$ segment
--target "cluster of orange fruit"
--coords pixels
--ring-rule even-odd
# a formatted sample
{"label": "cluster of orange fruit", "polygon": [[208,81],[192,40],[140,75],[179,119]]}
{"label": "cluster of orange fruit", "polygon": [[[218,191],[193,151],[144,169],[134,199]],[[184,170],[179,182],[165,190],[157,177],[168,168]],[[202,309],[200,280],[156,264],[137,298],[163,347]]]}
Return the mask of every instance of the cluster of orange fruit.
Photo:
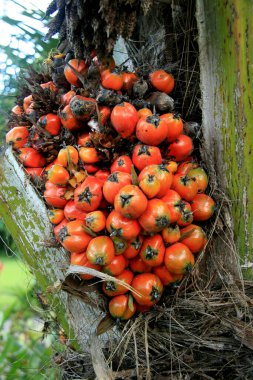
{"label": "cluster of orange fruit", "polygon": [[[149,102],[147,107],[136,107],[140,99],[146,99],[150,92],[170,94],[174,87],[174,77],[162,69],[154,71],[145,80],[132,72],[120,72],[115,66],[113,59],[106,60],[101,64],[94,55],[91,63],[99,72],[99,93],[98,97],[84,96],[82,92],[89,68],[86,60],[71,59],[65,66],[64,75],[71,89],[60,88],[52,81],[40,85],[45,91],[59,93],[59,113],[49,113],[36,118],[32,125],[12,126],[5,139],[12,145],[25,169],[32,179],[40,176],[44,182],[43,197],[49,209],[49,218],[53,225],[56,239],[70,254],[70,264],[96,269],[112,276],[117,280],[105,281],[101,289],[109,298],[109,312],[113,317],[125,320],[133,316],[136,311],[141,312],[148,310],[160,300],[165,286],[180,282],[186,273],[190,271],[195,261],[195,255],[205,247],[207,240],[205,232],[196,222],[206,221],[212,216],[215,206],[213,199],[205,193],[208,185],[208,178],[205,170],[192,158],[193,146],[192,139],[184,133],[184,123],[179,115],[172,112],[157,114]],[[71,145],[62,145],[55,160],[48,164],[46,158],[34,144],[34,124],[50,136],[58,136],[62,129],[67,129],[74,135],[75,143]],[[12,113],[20,117],[34,112],[33,94],[23,98],[23,105],[14,106]],[[91,280],[91,274],[79,274],[83,280]]]}

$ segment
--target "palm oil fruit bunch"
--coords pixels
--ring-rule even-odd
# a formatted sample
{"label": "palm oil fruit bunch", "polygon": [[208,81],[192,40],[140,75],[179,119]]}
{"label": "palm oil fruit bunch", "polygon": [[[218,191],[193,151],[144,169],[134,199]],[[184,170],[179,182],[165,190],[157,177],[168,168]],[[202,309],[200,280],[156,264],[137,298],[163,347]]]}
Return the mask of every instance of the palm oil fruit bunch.
{"label": "palm oil fruit bunch", "polygon": [[[112,57],[99,61],[95,53],[88,59],[71,59],[67,63],[63,56],[50,58],[50,67],[53,80],[40,84],[42,90],[55,96],[54,109],[43,115],[35,113],[40,107],[33,93],[29,94],[12,109],[16,121],[6,136],[6,141],[11,144],[24,168],[32,180],[39,177],[43,183],[42,196],[48,208],[49,218],[54,227],[54,233],[57,240],[70,254],[70,263],[104,272],[114,277],[116,281],[104,281],[101,290],[109,299],[109,311],[112,316],[121,320],[127,320],[137,312],[145,312],[159,302],[165,288],[181,281],[194,265],[196,256],[206,245],[208,237],[199,223],[208,220],[214,212],[215,204],[212,198],[205,193],[208,185],[208,175],[192,155],[194,147],[192,139],[185,134],[183,120],[173,109],[174,100],[169,96],[174,87],[174,77],[163,70],[155,70],[146,75],[117,68]],[[47,143],[58,147],[56,157],[49,159],[39,147],[42,134],[44,147]],[[81,279],[88,281],[93,277],[89,274],[80,274]],[[35,112],[33,123],[28,116]],[[69,140],[64,139],[67,131]]]}

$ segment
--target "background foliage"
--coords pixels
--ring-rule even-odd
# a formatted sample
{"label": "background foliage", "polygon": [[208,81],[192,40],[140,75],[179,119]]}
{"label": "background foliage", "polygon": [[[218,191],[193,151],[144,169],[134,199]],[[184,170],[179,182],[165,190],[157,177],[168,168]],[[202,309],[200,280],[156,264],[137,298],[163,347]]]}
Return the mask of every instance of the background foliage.
{"label": "background foliage", "polygon": [[46,378],[51,379],[58,379],[58,369],[54,366],[52,361],[53,351],[52,345],[54,342],[54,335],[50,334],[44,336],[44,332],[45,322],[40,319],[40,315],[34,311],[39,309],[39,304],[33,303],[33,310],[29,301],[32,297],[32,290],[28,294],[22,293],[17,294],[15,302],[10,306],[4,310],[0,310],[0,376],[1,380],[25,380],[32,379],[41,380]]}
{"label": "background foliage", "polygon": [[[14,105],[17,89],[17,84],[16,80],[20,72],[28,66],[32,64],[36,68],[47,57],[50,50],[56,47],[57,43],[57,39],[50,39],[50,41],[44,41],[44,37],[45,33],[37,26],[44,16],[44,12],[38,8],[33,7],[30,11],[27,7],[27,2],[8,0],[8,7],[6,7],[6,13],[3,9],[3,14],[0,21],[2,30],[8,30],[12,27],[13,33],[10,37],[6,37],[6,41],[0,43],[0,76],[1,80],[0,105],[0,137],[2,142],[4,137],[5,125],[9,109]],[[12,19],[7,13],[7,9],[12,9],[13,6],[20,9],[19,15],[14,15]]]}

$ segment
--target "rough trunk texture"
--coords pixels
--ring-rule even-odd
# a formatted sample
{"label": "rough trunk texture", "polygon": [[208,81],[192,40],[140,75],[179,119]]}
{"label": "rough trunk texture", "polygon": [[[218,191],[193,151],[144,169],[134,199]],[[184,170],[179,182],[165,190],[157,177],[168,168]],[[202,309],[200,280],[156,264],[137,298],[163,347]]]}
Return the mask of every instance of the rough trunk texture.
{"label": "rough trunk texture", "polygon": [[240,263],[244,271],[244,277],[253,278],[252,266],[253,262],[253,183],[252,179],[253,167],[252,149],[253,145],[253,48],[253,2],[249,0],[230,0],[226,1],[220,0],[215,1],[197,0],[197,18],[199,34],[200,70],[201,80],[204,146],[203,154],[210,173],[217,178],[216,188],[220,190],[221,199],[222,203],[222,192],[228,199],[231,217],[226,220],[227,227],[230,219],[236,249],[240,256]]}

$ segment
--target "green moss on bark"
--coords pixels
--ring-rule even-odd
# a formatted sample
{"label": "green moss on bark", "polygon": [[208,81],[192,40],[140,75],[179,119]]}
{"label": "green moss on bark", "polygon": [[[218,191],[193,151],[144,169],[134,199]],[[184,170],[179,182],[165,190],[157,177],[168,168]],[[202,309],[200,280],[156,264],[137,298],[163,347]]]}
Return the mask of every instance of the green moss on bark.
{"label": "green moss on bark", "polygon": [[[197,21],[205,23],[201,29],[205,29],[205,41],[201,41],[200,47],[205,50],[205,70],[202,74],[202,80],[204,84],[204,96],[208,97],[203,99],[203,112],[209,111],[209,120],[204,118],[204,135],[208,141],[206,145],[213,146],[210,157],[214,160],[213,164],[215,167],[219,183],[231,202],[231,209],[236,245],[240,255],[241,264],[247,268],[253,260],[253,182],[252,178],[253,170],[253,42],[253,2],[249,0],[234,0],[222,1],[198,0],[198,16],[202,15],[203,19]],[[252,269],[248,269],[245,273],[246,277],[253,277]],[[209,88],[205,86],[207,82],[203,75],[209,76]],[[201,67],[203,70],[203,59]]]}

